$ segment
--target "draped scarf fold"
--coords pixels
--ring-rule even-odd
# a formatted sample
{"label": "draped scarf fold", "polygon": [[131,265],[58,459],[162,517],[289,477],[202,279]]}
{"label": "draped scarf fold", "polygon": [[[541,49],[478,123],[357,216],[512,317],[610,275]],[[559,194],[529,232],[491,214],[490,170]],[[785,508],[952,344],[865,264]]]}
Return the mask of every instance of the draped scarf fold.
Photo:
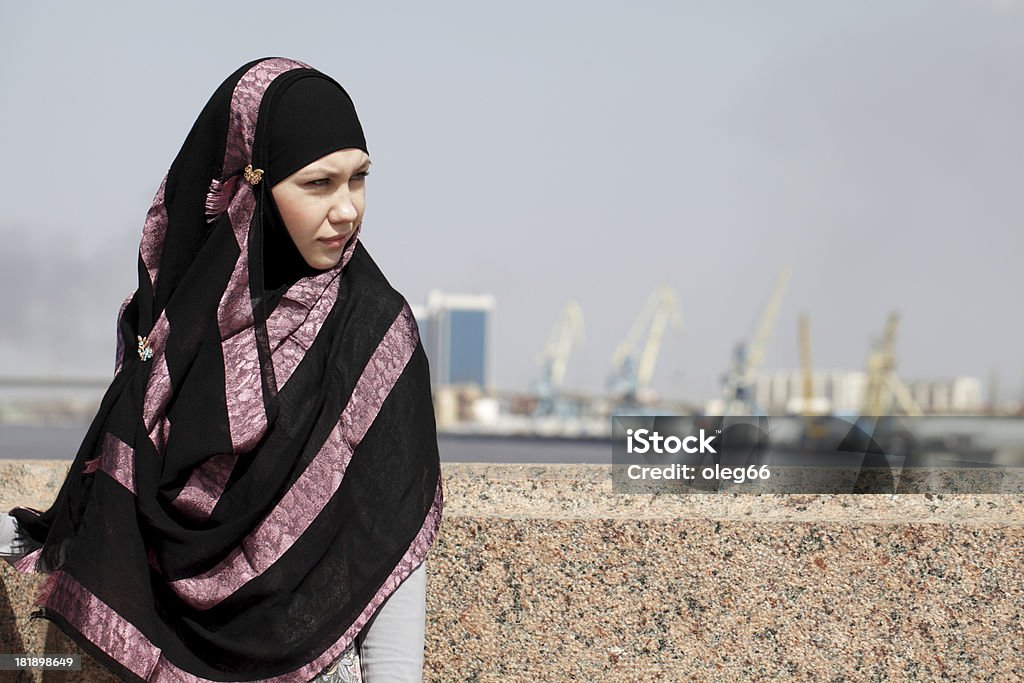
{"label": "draped scarf fold", "polygon": [[427,363],[409,305],[388,282],[354,233],[336,267],[302,277],[270,301],[263,287],[265,218],[271,208],[268,183],[248,183],[243,168],[266,168],[266,128],[275,99],[296,77],[330,78],[297,61],[271,57],[246,64],[226,80],[208,102],[160,185],[146,219],[140,249],[138,290],[120,307],[116,373],[53,505],[45,511],[17,507],[10,512],[42,547],[17,562],[18,571],[49,573],[37,597],[34,618],[48,619],[123,679],[135,681],[309,681],[340,655],[383,603],[426,556],[440,528],[443,494]]}

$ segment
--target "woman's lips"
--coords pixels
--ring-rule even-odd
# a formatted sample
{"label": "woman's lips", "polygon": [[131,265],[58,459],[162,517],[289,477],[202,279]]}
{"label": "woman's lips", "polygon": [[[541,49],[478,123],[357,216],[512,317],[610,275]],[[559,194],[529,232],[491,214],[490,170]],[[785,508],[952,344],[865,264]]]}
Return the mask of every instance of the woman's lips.
{"label": "woman's lips", "polygon": [[324,245],[329,248],[338,248],[343,246],[347,241],[349,236],[338,236],[340,237],[328,238],[320,238],[319,241]]}

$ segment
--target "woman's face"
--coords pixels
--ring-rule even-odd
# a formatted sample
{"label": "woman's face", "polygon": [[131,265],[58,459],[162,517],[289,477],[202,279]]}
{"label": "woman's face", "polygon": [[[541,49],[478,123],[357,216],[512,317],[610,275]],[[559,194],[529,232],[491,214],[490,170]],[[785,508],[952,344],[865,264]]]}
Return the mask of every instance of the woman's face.
{"label": "woman's face", "polygon": [[307,264],[315,269],[326,270],[337,265],[349,239],[361,223],[365,206],[365,180],[370,164],[369,156],[361,149],[343,149],[327,155],[309,164],[273,186],[272,195],[291,238]]}

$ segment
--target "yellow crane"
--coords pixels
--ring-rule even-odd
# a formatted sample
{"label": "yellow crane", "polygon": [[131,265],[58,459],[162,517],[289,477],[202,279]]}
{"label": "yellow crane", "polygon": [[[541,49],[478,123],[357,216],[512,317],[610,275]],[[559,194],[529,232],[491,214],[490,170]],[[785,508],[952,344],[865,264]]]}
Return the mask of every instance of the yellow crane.
{"label": "yellow crane", "polygon": [[905,385],[895,374],[895,363],[894,348],[899,316],[898,312],[894,311],[889,314],[882,340],[874,345],[868,355],[867,364],[867,383],[862,411],[863,416],[883,416],[889,413],[895,402],[906,415],[919,416],[923,412]]}
{"label": "yellow crane", "polygon": [[830,405],[827,397],[814,397],[813,374],[809,314],[802,312],[798,319],[799,343],[799,352],[802,380],[802,399],[800,407],[803,429],[803,437],[804,441],[816,442],[829,437],[830,429],[835,425],[827,419],[822,419],[822,415],[827,415],[830,410]]}
{"label": "yellow crane", "polygon": [[743,343],[737,345],[732,366],[725,378],[723,411],[725,415],[735,415],[756,414],[760,412],[760,408],[754,404],[753,392],[756,372],[760,366],[768,340],[772,332],[777,314],[791,274],[791,266],[785,265],[777,277],[767,303],[761,314],[753,340],[748,346]]}
{"label": "yellow crane", "polygon": [[[682,331],[682,318],[674,291],[666,285],[662,285],[651,294],[635,320],[627,338],[618,346],[612,358],[612,372],[609,382],[609,388],[614,395],[624,398],[627,403],[637,402],[648,392],[657,358],[666,329],[671,324],[676,333]],[[638,351],[640,339],[646,329],[647,335],[643,348]]]}
{"label": "yellow crane", "polygon": [[816,412],[812,409],[813,391],[811,345],[808,315],[803,311],[799,316],[798,322],[799,330],[799,352],[802,376],[803,391],[802,412],[803,416],[810,416]]}
{"label": "yellow crane", "polygon": [[538,400],[536,414],[545,415],[557,412],[556,402],[563,386],[568,360],[574,344],[582,344],[584,340],[583,308],[575,301],[570,301],[565,306],[561,318],[552,331],[547,343],[538,360],[542,366],[541,378],[535,390]]}

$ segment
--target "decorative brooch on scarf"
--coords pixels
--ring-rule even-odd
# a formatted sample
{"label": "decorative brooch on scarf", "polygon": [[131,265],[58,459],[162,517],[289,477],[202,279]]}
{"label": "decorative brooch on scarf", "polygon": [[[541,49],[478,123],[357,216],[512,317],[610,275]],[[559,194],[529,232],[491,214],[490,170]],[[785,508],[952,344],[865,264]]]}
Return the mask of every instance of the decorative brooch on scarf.
{"label": "decorative brooch on scarf", "polygon": [[261,181],[263,174],[263,169],[253,169],[252,164],[246,166],[243,172],[244,179],[251,185],[255,186]]}
{"label": "decorative brooch on scarf", "polygon": [[149,342],[148,337],[137,336],[138,344],[138,354],[142,361],[147,361],[152,358],[153,352]]}

